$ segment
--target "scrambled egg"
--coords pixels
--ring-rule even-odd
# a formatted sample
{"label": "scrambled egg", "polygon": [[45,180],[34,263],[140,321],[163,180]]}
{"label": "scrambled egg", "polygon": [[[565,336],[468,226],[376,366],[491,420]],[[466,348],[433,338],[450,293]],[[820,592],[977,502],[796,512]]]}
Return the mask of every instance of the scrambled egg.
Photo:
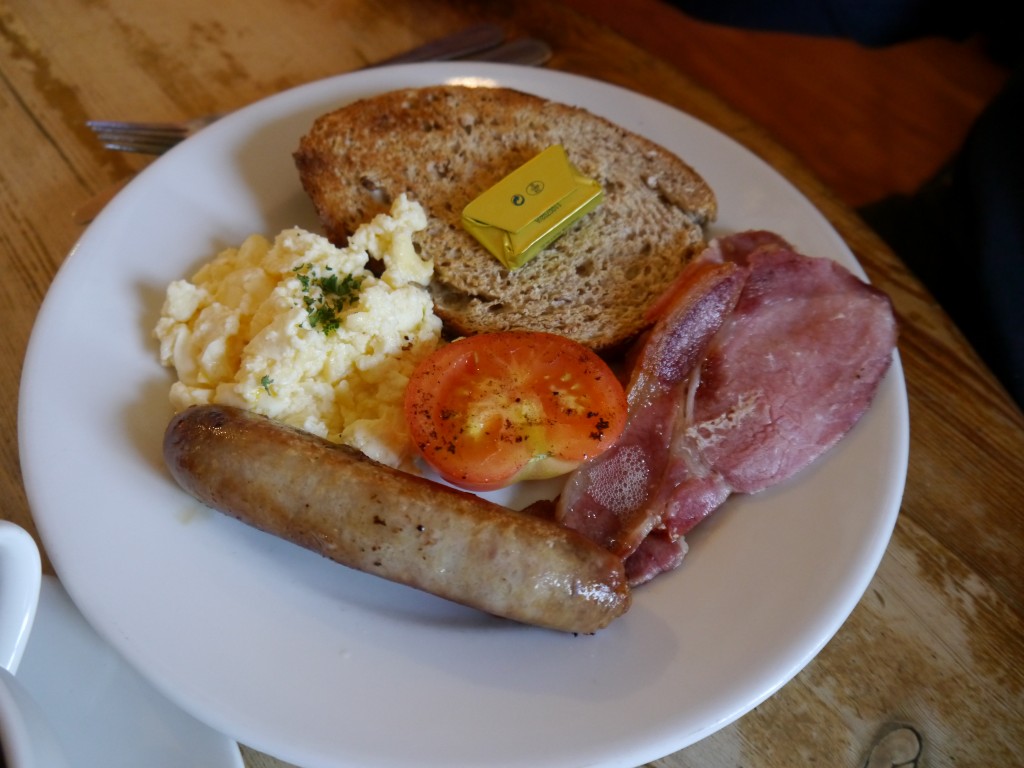
{"label": "scrambled egg", "polygon": [[[190,279],[171,282],[154,334],[160,343],[160,361],[178,372],[169,396],[174,410],[214,402],[247,408],[337,442],[343,442],[388,465],[399,466],[411,459],[413,451],[403,412],[404,389],[417,362],[437,347],[442,329],[426,287],[432,277],[433,265],[413,251],[412,234],[427,226],[423,207],[401,196],[389,211],[359,228],[345,248],[337,248],[324,237],[296,228],[280,232],[272,243],[260,235],[251,235],[237,248],[225,249]],[[371,257],[384,262],[380,279],[365,267]]]}

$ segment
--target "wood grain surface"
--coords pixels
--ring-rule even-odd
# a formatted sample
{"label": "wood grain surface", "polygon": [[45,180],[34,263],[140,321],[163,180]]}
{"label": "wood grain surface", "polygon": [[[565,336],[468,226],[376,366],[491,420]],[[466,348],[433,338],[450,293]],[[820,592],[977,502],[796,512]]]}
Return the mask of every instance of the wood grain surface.
{"label": "wood grain surface", "polygon": [[[36,313],[53,276],[83,230],[69,216],[84,200],[146,166],[148,159],[105,152],[83,125],[87,118],[175,119],[215,110],[230,110],[301,83],[361,67],[476,20],[496,20],[510,32],[546,37],[556,51],[549,66],[624,86],[690,112],[747,146],[789,178],[831,221],[878,285],[892,297],[901,326],[899,346],[910,400],[911,454],[905,496],[893,539],[869,589],[840,631],[800,674],[752,712],[693,746],[650,764],[659,768],[718,767],[864,766],[878,741],[874,766],[909,743],[898,727],[910,726],[922,745],[912,764],[947,767],[1016,765],[1024,748],[1024,587],[1024,418],[929,294],[848,206],[911,185],[931,171],[924,162],[883,184],[828,169],[829,144],[802,145],[797,135],[780,143],[780,124],[768,129],[739,110],[742,92],[716,93],[728,74],[719,59],[734,49],[713,48],[718,33],[657,10],[657,35],[643,29],[636,14],[616,24],[599,2],[588,16],[584,2],[441,2],[437,0],[337,0],[329,4],[279,0],[179,0],[173,4],[124,0],[0,0],[0,304],[4,333],[0,335],[1,515],[35,532],[20,476],[17,436],[18,391],[23,357]],[[965,80],[965,99],[950,144],[987,96]],[[685,59],[670,54],[670,23],[703,63],[684,73]],[[861,126],[856,121],[836,165],[856,166]],[[276,759],[242,747],[249,768],[281,767]],[[979,82],[994,90],[1001,73],[979,67]],[[67,371],[69,390],[86,371]],[[850,104],[850,120],[871,106]],[[910,75],[925,80],[935,74],[924,70]]]}

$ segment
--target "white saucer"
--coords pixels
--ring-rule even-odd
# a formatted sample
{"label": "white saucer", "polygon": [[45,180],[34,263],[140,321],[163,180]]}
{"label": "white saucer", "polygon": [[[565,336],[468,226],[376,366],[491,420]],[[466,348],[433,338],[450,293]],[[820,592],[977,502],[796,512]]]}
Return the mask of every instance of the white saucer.
{"label": "white saucer", "polygon": [[156,690],[99,637],[74,606],[57,579],[45,575],[30,640],[16,676],[45,713],[71,762],[80,768],[180,768],[186,766],[201,768],[242,768],[243,763],[237,744],[185,713]]}

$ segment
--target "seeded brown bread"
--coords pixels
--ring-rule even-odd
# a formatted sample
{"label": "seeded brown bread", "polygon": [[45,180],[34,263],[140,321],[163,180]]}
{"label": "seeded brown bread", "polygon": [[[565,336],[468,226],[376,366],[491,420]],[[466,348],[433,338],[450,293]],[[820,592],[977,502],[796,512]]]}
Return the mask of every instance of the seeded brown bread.
{"label": "seeded brown bread", "polygon": [[[330,239],[340,245],[361,224],[386,208],[401,192],[425,206],[429,227],[417,235],[416,245],[435,262],[432,298],[449,332],[461,335],[510,329],[547,331],[573,338],[598,351],[618,349],[645,328],[645,310],[680,271],[703,238],[703,225],[716,217],[716,201],[711,189],[695,170],[662,147],[585,110],[505,88],[439,86],[395,91],[357,101],[318,118],[294,155],[300,177]],[[463,228],[460,215],[465,205],[544,149],[561,143],[575,167],[601,184],[606,195],[602,205],[525,266],[510,272]]]}

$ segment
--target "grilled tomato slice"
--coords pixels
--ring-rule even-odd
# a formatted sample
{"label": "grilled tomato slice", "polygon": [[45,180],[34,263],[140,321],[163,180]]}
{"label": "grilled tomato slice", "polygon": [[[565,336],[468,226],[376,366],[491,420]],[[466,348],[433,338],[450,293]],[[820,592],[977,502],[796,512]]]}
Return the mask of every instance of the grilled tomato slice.
{"label": "grilled tomato slice", "polygon": [[598,355],[575,341],[550,333],[509,331],[464,337],[438,349],[417,366],[406,389],[405,413],[412,438],[424,460],[450,483],[471,490],[494,490],[522,480],[560,476],[610,447],[625,428],[627,408],[625,391],[613,372]]}

